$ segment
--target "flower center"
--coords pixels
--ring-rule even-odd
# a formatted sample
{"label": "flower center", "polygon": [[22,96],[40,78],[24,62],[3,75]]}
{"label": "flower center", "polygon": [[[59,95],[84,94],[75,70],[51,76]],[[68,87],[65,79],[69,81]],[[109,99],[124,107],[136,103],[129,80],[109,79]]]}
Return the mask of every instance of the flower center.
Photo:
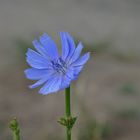
{"label": "flower center", "polygon": [[67,69],[67,65],[66,64],[62,59],[61,56],[59,59],[51,62],[52,64],[53,69],[57,71],[58,73],[65,74]]}

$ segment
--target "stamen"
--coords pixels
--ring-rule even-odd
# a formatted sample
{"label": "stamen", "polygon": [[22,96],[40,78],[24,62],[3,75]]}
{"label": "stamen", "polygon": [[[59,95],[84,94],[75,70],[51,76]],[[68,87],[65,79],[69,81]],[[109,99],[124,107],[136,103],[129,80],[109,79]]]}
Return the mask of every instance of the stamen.
{"label": "stamen", "polygon": [[57,59],[59,60],[52,61],[52,65],[53,69],[57,71],[59,73],[65,74],[67,69],[67,65],[66,64],[62,59],[62,58]]}

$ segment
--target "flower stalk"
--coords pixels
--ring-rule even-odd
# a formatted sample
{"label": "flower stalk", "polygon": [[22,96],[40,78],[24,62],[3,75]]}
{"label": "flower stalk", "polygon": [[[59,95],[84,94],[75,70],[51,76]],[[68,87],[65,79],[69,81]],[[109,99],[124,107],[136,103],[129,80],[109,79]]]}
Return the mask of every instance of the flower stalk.
{"label": "flower stalk", "polygon": [[70,96],[70,87],[69,87],[65,89],[65,117],[60,118],[60,120],[58,122],[62,125],[66,127],[66,134],[67,140],[71,140],[71,132],[72,128],[76,121],[77,117],[72,117],[71,115],[71,111]]}
{"label": "flower stalk", "polygon": [[[65,89],[65,107],[66,111],[65,109],[66,113],[66,118],[69,122],[71,119],[71,110],[70,97],[70,87],[69,87]],[[69,124],[66,128],[67,140],[71,140],[71,127],[70,129]]]}
{"label": "flower stalk", "polygon": [[20,131],[18,122],[16,118],[15,118],[10,122],[9,127],[12,131],[13,135],[13,140],[20,140]]}

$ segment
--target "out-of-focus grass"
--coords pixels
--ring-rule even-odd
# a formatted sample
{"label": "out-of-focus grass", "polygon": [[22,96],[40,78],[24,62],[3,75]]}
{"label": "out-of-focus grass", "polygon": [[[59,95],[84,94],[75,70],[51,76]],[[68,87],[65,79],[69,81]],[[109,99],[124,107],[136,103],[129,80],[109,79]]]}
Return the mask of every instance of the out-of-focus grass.
{"label": "out-of-focus grass", "polygon": [[119,89],[121,94],[128,95],[132,95],[137,93],[137,90],[134,84],[132,83],[125,83],[127,84],[123,84],[120,88],[121,89]]}
{"label": "out-of-focus grass", "polygon": [[117,60],[124,62],[132,62],[136,61],[140,59],[139,56],[139,54],[137,52],[129,50],[128,49],[126,53],[119,51],[114,51],[112,52],[112,56]]}
{"label": "out-of-focus grass", "polygon": [[0,132],[2,132],[4,128],[4,123],[2,122],[0,122]]}
{"label": "out-of-focus grass", "polygon": [[75,99],[79,107],[80,113],[84,122],[82,125],[82,128],[79,129],[78,134],[78,140],[102,140],[110,138],[111,135],[112,137],[112,124],[109,122],[102,122],[102,123],[98,121],[93,117],[90,116],[93,116],[89,113],[92,113],[88,109],[83,101],[83,99],[81,99],[76,93],[75,95]]}
{"label": "out-of-focus grass", "polygon": [[28,40],[21,39],[17,39],[16,41],[15,39],[15,44],[16,44],[18,51],[19,49],[19,54],[21,58],[25,58],[25,53],[26,53],[28,48],[33,48],[32,42],[26,41]]}
{"label": "out-of-focus grass", "polygon": [[87,122],[86,121],[86,126],[82,129],[84,130],[80,130],[78,137],[79,140],[102,140],[109,137],[111,133],[111,124],[107,123],[100,123],[95,120],[91,120]]}
{"label": "out-of-focus grass", "polygon": [[125,119],[138,119],[140,117],[140,113],[138,109],[136,108],[126,108],[128,109],[123,109],[117,112],[116,111],[116,115],[120,118]]}
{"label": "out-of-focus grass", "polygon": [[80,41],[82,41],[82,43],[84,46],[84,51],[87,52],[87,51],[92,52],[95,54],[101,53],[104,52],[104,53],[108,51],[108,50],[111,45],[111,41],[107,40],[104,39],[104,40],[97,41],[88,43],[87,42],[82,40],[83,39],[79,39],[78,37],[75,37],[75,41],[77,45],[79,42]]}
{"label": "out-of-focus grass", "polygon": [[99,41],[101,42],[89,43],[91,44],[84,43],[85,49],[84,47],[84,51],[85,51],[88,52],[86,51],[93,52],[95,54],[105,52],[109,49],[110,43],[109,41]]}

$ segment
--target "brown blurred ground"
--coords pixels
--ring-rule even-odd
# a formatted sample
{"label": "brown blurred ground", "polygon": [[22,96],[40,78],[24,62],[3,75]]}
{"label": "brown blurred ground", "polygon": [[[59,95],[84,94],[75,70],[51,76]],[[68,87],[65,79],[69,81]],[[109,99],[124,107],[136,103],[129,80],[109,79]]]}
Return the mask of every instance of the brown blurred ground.
{"label": "brown blurred ground", "polygon": [[[78,122],[74,129],[74,139],[78,139],[79,131],[85,129],[85,131],[89,128],[85,125],[88,121],[88,119],[92,121],[95,119],[100,123],[108,122],[113,126],[111,134],[108,139],[119,140],[130,139],[139,140],[140,136],[139,132],[140,126],[139,120],[140,104],[140,72],[139,53],[140,49],[139,45],[140,31],[139,27],[140,23],[139,13],[140,3],[138,0],[105,0],[107,1],[95,0],[92,1],[88,0],[78,0],[66,1],[62,0],[58,1],[54,0],[50,1],[40,0],[41,1],[33,0],[24,1],[14,0],[0,0],[0,40],[1,44],[0,51],[0,139],[11,139],[11,134],[8,128],[8,121],[14,116],[18,117],[21,125],[23,138],[33,140],[44,139],[64,139],[63,129],[57,123],[58,118],[63,115],[64,106],[63,102],[64,98],[62,93],[46,96],[37,95],[37,90],[30,91],[27,87],[31,82],[25,79],[23,71],[26,67],[21,46],[16,43],[18,40],[22,39],[29,43],[33,40],[33,36],[37,36],[42,32],[46,32],[53,35],[58,41],[58,32],[62,30],[68,31],[78,39],[80,39],[89,44],[92,52],[92,57],[77,81],[73,84],[72,105],[74,115],[78,116]],[[108,50],[97,53],[92,47],[94,43],[103,41],[111,42]]]}

